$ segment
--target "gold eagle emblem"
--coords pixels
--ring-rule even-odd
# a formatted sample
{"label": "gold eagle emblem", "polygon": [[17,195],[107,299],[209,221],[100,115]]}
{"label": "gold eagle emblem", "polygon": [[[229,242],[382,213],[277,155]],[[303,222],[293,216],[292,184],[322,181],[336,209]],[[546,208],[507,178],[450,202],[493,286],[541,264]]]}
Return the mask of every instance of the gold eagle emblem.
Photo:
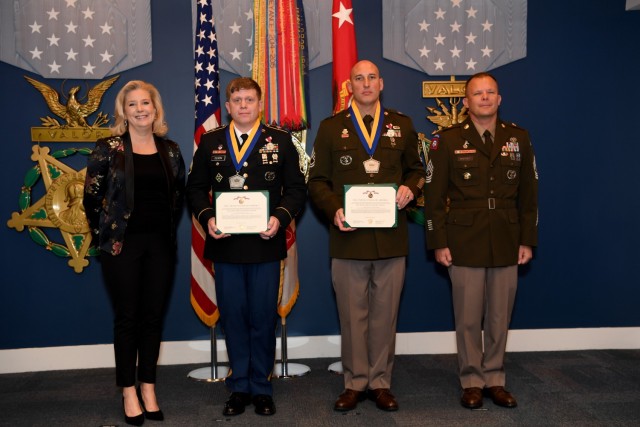
{"label": "gold eagle emblem", "polygon": [[57,91],[46,84],[25,76],[26,80],[38,90],[45,100],[51,112],[63,119],[65,123],[61,125],[57,120],[48,116],[45,118],[40,118],[44,126],[51,128],[72,128],[76,127],[87,128],[95,128],[109,121],[108,115],[104,114],[101,111],[92,125],[88,124],[86,118],[95,112],[99,107],[103,96],[107,89],[112,86],[119,76],[112,77],[99,83],[89,90],[87,96],[87,100],[84,104],[76,97],[80,90],[80,86],[75,86],[70,89],[68,93],[66,105],[60,103],[60,97]]}
{"label": "gold eagle emblem", "polygon": [[460,100],[459,98],[456,99],[450,98],[451,110],[439,99],[435,97],[439,109],[435,107],[427,106],[426,109],[433,114],[426,118],[439,127],[432,134],[437,134],[440,130],[462,122],[467,119],[467,107],[463,106],[459,112],[457,107]]}

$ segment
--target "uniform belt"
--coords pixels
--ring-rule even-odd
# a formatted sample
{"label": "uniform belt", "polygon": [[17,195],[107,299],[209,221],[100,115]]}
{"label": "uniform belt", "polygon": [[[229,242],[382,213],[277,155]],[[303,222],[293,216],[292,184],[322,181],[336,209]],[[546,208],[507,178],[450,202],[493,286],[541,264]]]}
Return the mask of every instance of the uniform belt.
{"label": "uniform belt", "polygon": [[516,208],[516,201],[513,199],[509,199],[490,198],[486,199],[481,199],[450,201],[450,208],[480,208],[497,209]]}

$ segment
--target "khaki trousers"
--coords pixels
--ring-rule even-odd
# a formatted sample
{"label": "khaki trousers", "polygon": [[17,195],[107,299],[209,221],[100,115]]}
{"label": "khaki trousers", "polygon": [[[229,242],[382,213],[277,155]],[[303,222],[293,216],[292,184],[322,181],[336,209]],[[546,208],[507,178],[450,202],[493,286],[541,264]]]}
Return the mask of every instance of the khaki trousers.
{"label": "khaki trousers", "polygon": [[332,259],[332,279],[336,297],[341,329],[341,354],[345,388],[361,391],[368,389],[390,388],[395,351],[396,326],[399,302],[404,282],[406,265],[405,256],[380,260],[362,260]]}
{"label": "khaki trousers", "polygon": [[459,377],[462,388],[505,386],[504,357],[508,332],[517,286],[517,265],[504,267],[480,268],[453,266],[449,267],[449,273],[452,283],[452,294],[455,318],[457,351],[459,367]]}

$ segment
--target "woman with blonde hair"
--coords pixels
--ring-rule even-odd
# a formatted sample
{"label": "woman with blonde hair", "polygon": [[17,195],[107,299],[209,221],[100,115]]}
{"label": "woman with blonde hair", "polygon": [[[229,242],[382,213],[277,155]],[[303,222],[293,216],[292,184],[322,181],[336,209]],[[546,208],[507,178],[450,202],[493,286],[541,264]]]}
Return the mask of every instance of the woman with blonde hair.
{"label": "woman with blonde hair", "polygon": [[[179,147],[175,142],[165,138],[168,128],[164,119],[164,111],[159,91],[151,84],[137,80],[126,83],[117,95],[115,105],[115,121],[111,129],[113,136],[99,140],[88,161],[83,202],[93,238],[97,240],[104,279],[110,294],[114,309],[114,347],[116,366],[116,385],[122,387],[125,421],[131,425],[142,425],[145,419],[162,421],[164,416],[158,405],[155,392],[156,372],[164,316],[173,281],[176,257],[176,226],[182,207],[185,179],[185,166]],[[136,390],[136,376],[139,383]]]}

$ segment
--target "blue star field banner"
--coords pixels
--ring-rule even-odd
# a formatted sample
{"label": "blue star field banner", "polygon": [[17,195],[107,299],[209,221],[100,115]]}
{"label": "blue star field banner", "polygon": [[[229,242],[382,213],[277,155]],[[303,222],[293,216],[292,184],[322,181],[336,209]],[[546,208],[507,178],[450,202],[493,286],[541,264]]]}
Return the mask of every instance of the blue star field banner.
{"label": "blue star field banner", "polygon": [[487,71],[520,59],[526,57],[527,11],[527,0],[384,0],[383,5],[383,57],[432,75],[471,75],[481,71]]}
{"label": "blue star field banner", "polygon": [[100,79],[151,61],[151,21],[149,0],[43,0],[35,1],[1,0],[0,5],[0,60],[48,78],[69,79]]}

